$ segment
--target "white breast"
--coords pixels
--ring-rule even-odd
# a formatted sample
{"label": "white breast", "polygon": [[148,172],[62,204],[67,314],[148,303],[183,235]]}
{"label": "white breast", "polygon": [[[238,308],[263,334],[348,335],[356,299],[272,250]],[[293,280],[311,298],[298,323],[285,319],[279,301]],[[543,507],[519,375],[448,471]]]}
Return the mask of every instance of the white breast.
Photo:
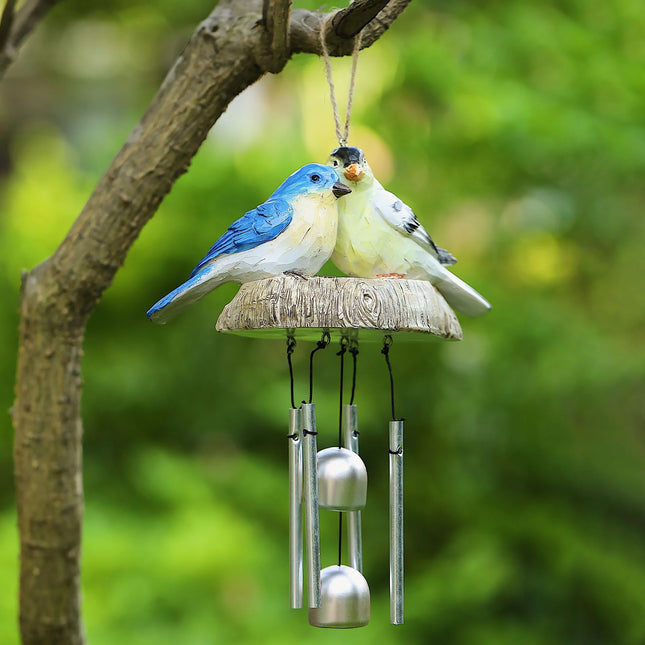
{"label": "white breast", "polygon": [[429,275],[434,273],[434,258],[408,235],[403,233],[386,221],[374,206],[374,201],[382,197],[379,192],[389,195],[379,184],[365,191],[358,189],[343,199],[339,206],[339,223],[337,243],[332,256],[333,263],[345,273],[359,277],[373,277],[377,275],[394,273],[404,275],[411,279],[428,279]]}
{"label": "white breast", "polygon": [[293,204],[293,218],[288,227],[274,239],[249,250],[218,257],[215,261],[218,274],[225,276],[224,281],[232,281],[240,283],[279,275],[289,270],[307,275],[315,275],[330,257],[336,240],[338,221],[338,207],[336,198],[329,192],[328,196],[310,195],[296,199]]}

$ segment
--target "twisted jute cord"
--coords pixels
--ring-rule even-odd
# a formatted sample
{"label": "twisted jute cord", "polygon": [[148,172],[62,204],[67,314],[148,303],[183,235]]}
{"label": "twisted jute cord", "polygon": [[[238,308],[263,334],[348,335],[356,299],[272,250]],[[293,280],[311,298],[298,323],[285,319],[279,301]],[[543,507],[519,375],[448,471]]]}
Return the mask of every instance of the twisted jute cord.
{"label": "twisted jute cord", "polygon": [[325,66],[326,76],[329,87],[330,97],[333,113],[336,135],[341,146],[345,146],[348,140],[351,115],[352,110],[360,45],[362,32],[359,32],[354,38],[354,44],[352,58],[352,64],[344,128],[345,129],[341,130],[341,125],[336,97],[335,86],[333,81],[331,61],[326,42],[326,36],[328,28],[337,12],[330,12],[320,28],[320,40]]}

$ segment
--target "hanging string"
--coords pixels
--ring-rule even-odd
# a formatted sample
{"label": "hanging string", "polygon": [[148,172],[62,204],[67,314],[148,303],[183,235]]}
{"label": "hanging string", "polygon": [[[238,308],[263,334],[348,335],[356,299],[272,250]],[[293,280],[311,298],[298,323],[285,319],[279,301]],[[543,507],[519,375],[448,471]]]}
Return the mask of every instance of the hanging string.
{"label": "hanging string", "polygon": [[292,355],[295,349],[296,345],[296,339],[292,336],[287,336],[287,359],[289,368],[290,382],[290,386],[291,406],[294,410],[296,407],[295,403],[294,390],[294,377],[292,361]]}
{"label": "hanging string", "polygon": [[353,364],[352,385],[350,401],[350,405],[354,404],[355,393],[356,387],[357,365],[357,358],[359,353],[358,342],[356,339],[352,339],[349,346],[349,351],[353,358]]}
{"label": "hanging string", "polygon": [[[344,371],[344,357],[349,345],[348,337],[342,336],[340,343],[340,351],[336,353],[340,358],[340,376],[339,413],[338,436],[338,449],[342,448],[343,439],[342,432],[343,408]],[[342,565],[342,559],[343,513],[339,512],[338,547],[338,566]]]}
{"label": "hanging string", "polygon": [[340,567],[342,564],[342,560],[343,526],[343,511],[338,511],[339,518],[338,541],[338,566]]}
{"label": "hanging string", "polygon": [[321,340],[317,342],[316,348],[311,352],[310,357],[309,382],[309,403],[311,404],[313,401],[313,359],[316,352],[322,349],[325,349],[330,342],[331,338],[329,332],[324,332],[322,335]]}
{"label": "hanging string", "polygon": [[352,56],[352,63],[344,128],[341,131],[341,124],[332,73],[331,59],[329,53],[326,42],[326,36],[328,28],[337,12],[331,12],[327,17],[321,26],[320,33],[320,39],[324,62],[327,80],[329,86],[330,96],[335,126],[336,136],[341,146],[345,146],[348,140],[351,115],[353,104],[358,59],[359,55],[362,32],[359,32],[354,38],[354,44]]}
{"label": "hanging string", "polygon": [[389,354],[390,347],[393,342],[392,336],[388,334],[384,338],[384,344],[381,353],[384,354],[389,373],[390,379],[391,400],[391,404],[392,420],[398,420],[395,413],[394,381],[391,363],[390,361]]}

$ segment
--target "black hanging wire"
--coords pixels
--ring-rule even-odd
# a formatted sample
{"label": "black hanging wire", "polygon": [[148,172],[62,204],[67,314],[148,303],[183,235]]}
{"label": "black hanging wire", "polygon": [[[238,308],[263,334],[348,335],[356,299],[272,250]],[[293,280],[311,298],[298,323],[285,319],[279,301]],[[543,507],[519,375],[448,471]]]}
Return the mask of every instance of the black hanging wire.
{"label": "black hanging wire", "polygon": [[342,545],[343,539],[342,541],[343,535],[343,511],[338,511],[339,518],[338,539],[338,567],[342,566]]}
{"label": "black hanging wire", "polygon": [[340,345],[341,349],[337,352],[337,356],[340,356],[340,379],[339,410],[338,433],[338,447],[341,448],[343,443],[342,427],[343,413],[343,400],[344,378],[344,357],[346,352],[347,352],[349,341],[346,336],[341,337]]}
{"label": "black hanging wire", "polygon": [[384,338],[384,344],[381,352],[385,357],[386,363],[388,368],[390,380],[391,404],[392,420],[398,420],[395,413],[394,379],[389,354],[390,347],[393,342],[392,336],[388,334]]}
{"label": "black hanging wire", "polygon": [[353,367],[352,384],[350,401],[350,405],[354,404],[355,393],[356,387],[357,365],[357,358],[359,353],[358,342],[356,339],[351,339],[349,346],[349,351],[353,358]]}
{"label": "black hanging wire", "polygon": [[313,359],[316,352],[327,347],[331,340],[329,332],[323,332],[321,339],[317,342],[317,346],[312,351],[310,355],[310,364],[309,375],[310,379],[309,396],[309,403],[311,404],[313,401]]}
{"label": "black hanging wire", "polygon": [[291,406],[294,410],[296,407],[295,403],[294,388],[294,377],[292,361],[292,355],[295,349],[296,345],[296,341],[294,336],[287,336],[287,359],[289,368],[290,380],[290,386]]}

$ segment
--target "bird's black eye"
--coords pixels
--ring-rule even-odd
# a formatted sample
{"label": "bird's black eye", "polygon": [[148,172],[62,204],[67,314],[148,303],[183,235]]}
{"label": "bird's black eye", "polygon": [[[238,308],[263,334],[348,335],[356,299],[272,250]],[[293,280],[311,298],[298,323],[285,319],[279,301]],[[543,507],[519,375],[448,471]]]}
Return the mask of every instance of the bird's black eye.
{"label": "bird's black eye", "polygon": [[335,158],[333,161],[333,165],[334,167],[338,166],[338,162]]}
{"label": "bird's black eye", "polygon": [[316,174],[314,174],[311,176],[311,180],[314,182],[319,182],[321,178],[320,175]]}

